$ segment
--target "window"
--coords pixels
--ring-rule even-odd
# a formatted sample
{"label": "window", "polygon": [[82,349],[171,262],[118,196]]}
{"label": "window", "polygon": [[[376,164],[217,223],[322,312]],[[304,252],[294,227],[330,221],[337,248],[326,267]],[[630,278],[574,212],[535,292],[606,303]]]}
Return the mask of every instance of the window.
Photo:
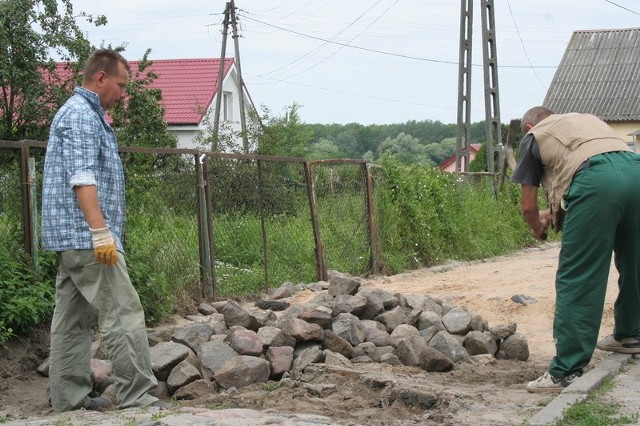
{"label": "window", "polygon": [[223,92],[223,97],[222,101],[223,105],[223,121],[229,121],[233,120],[233,92]]}

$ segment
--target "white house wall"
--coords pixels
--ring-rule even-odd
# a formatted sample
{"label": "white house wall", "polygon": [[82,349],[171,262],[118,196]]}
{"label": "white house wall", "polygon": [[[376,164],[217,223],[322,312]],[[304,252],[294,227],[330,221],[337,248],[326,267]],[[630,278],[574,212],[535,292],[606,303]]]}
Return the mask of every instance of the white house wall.
{"label": "white house wall", "polygon": [[[208,109],[201,122],[196,126],[169,126],[169,129],[178,137],[178,148],[201,149],[209,149],[209,147],[204,147],[196,144],[195,139],[199,132],[206,134],[212,131],[214,122],[217,93],[216,92]],[[227,74],[223,81],[222,92],[227,92],[232,93],[231,114],[231,120],[224,122],[224,96],[221,102],[220,123],[220,130],[228,126],[235,132],[240,132],[241,128],[240,117],[240,107],[237,83],[237,72],[234,66]],[[245,90],[245,96],[244,101],[246,111],[250,108],[250,102]],[[239,150],[242,146],[242,142],[241,138],[236,138],[235,143]]]}

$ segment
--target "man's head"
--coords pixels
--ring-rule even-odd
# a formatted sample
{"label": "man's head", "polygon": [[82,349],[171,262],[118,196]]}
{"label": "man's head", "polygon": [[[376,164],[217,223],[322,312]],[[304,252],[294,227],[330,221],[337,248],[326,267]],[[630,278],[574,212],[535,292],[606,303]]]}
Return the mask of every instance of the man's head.
{"label": "man's head", "polygon": [[541,106],[537,106],[528,110],[524,115],[522,119],[522,130],[525,134],[529,132],[529,130],[539,123],[539,122],[553,114],[553,111],[548,108]]}
{"label": "man's head", "polygon": [[99,96],[101,106],[106,110],[110,109],[121,99],[125,96],[125,88],[128,78],[128,73],[130,70],[128,63],[124,57],[116,51],[107,49],[101,49],[93,52],[86,61],[83,73],[83,87],[94,92]]}

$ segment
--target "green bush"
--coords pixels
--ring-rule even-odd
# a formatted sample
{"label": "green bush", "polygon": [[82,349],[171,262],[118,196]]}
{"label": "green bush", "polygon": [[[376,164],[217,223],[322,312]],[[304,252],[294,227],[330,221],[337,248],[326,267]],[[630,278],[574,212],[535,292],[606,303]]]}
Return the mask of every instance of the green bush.
{"label": "green bush", "polygon": [[13,254],[3,251],[0,255],[0,344],[13,335],[25,335],[35,326],[49,320],[53,312],[55,297],[55,286],[54,282],[56,257],[52,253],[40,254],[40,265],[37,271],[31,266],[29,257],[23,253]]}
{"label": "green bush", "polygon": [[450,259],[469,260],[504,254],[534,242],[520,214],[517,200],[519,193],[517,186],[507,183],[497,199],[493,196],[490,182],[486,179],[473,182],[462,179],[459,175],[445,173],[439,170],[412,165],[404,165],[392,157],[386,157],[381,160],[382,167],[377,169],[375,198],[376,204],[376,218],[379,232],[380,250],[384,272],[397,273],[407,269],[438,264]]}

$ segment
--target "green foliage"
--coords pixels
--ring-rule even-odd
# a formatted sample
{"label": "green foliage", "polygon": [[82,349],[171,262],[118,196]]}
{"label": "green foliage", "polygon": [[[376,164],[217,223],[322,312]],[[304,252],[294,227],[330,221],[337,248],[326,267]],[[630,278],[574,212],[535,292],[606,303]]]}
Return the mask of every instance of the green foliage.
{"label": "green foliage", "polygon": [[[0,73],[0,139],[8,140],[31,139],[41,140],[46,139],[49,124],[56,110],[68,97],[75,83],[79,67],[89,55],[91,46],[76,22],[76,15],[70,0],[3,0],[0,4]],[[57,54],[64,62],[75,62],[75,65],[68,65],[68,75],[63,77],[57,73],[52,54]],[[96,25],[103,25],[107,20],[103,17],[96,17],[80,14]]]}
{"label": "green foliage", "polygon": [[555,423],[556,426],[606,426],[632,424],[637,424],[639,415],[637,413],[632,415],[623,415],[620,413],[622,405],[618,402],[603,399],[604,395],[611,390],[613,386],[611,380],[606,380],[600,389],[590,396],[586,401],[580,402],[569,407],[564,413],[564,417]]}
{"label": "green foliage", "polygon": [[27,333],[35,326],[50,318],[53,312],[55,289],[54,283],[56,258],[52,253],[40,254],[40,265],[37,271],[30,264],[30,258],[23,253],[14,254],[3,250],[0,254],[0,344],[14,334],[22,335]]}
{"label": "green foliage", "polygon": [[476,154],[475,158],[470,162],[469,167],[469,172],[485,172],[488,170],[487,155],[487,148],[486,143],[482,143]]}
{"label": "green foliage", "polygon": [[[154,63],[148,59],[151,50],[147,50],[138,64],[138,68],[128,82],[126,87],[127,99],[126,103],[118,103],[111,112],[113,119],[113,124],[116,129],[117,138],[119,146],[160,147],[175,148],[177,144],[177,138],[168,130],[168,126],[164,118],[164,110],[161,105],[162,95],[160,89],[153,89],[148,86],[158,77],[152,72],[147,69]],[[154,164],[148,169],[157,168],[159,164]]]}
{"label": "green foliage", "polygon": [[484,181],[474,183],[458,180],[455,175],[444,173],[437,169],[426,168],[414,165],[406,166],[393,157],[384,157],[381,162],[382,167],[376,170],[379,174],[376,180],[376,217],[383,260],[387,272],[396,273],[406,269],[437,264],[450,259],[469,260],[502,254],[533,242],[520,215],[515,201],[517,188],[509,185],[506,195],[494,200],[489,183]]}
{"label": "green foliage", "polygon": [[379,152],[380,158],[386,154],[390,154],[392,155],[405,164],[419,164],[429,166],[433,166],[434,164],[430,159],[424,146],[419,139],[415,138],[409,134],[401,132],[394,138],[387,137],[379,146]]}
{"label": "green foliage", "polygon": [[288,109],[287,113],[282,117],[272,117],[267,109],[262,120],[265,124],[261,134],[258,137],[257,154],[296,157],[305,157],[312,137],[312,131],[305,126],[301,121],[299,113],[300,106],[294,102]]}

